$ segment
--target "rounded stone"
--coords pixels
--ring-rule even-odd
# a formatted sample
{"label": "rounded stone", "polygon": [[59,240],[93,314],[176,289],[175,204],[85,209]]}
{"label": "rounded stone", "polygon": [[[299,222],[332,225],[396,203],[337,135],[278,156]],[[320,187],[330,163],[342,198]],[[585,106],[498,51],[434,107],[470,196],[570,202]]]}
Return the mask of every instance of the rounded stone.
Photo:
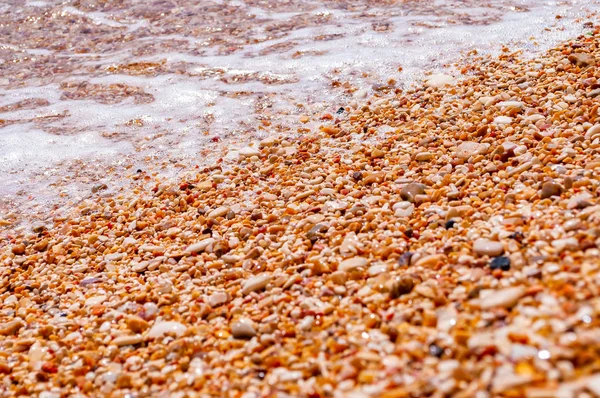
{"label": "rounded stone", "polygon": [[486,239],[477,239],[473,245],[473,249],[475,253],[482,256],[486,255],[494,257],[499,256],[504,252],[504,248],[502,243],[497,241],[493,241]]}

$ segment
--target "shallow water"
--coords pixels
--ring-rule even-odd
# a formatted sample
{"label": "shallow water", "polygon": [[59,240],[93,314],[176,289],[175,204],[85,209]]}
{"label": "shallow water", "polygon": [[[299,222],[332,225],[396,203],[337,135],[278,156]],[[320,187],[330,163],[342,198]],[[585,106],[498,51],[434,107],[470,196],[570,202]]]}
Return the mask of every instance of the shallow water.
{"label": "shallow water", "polygon": [[[13,1],[0,3],[0,213],[0,219],[25,214],[48,217],[61,211],[63,205],[95,196],[90,188],[105,183],[111,193],[128,186],[121,177],[138,169],[155,171],[170,179],[193,165],[209,165],[221,158],[232,159],[231,150],[273,134],[284,133],[293,138],[319,126],[318,116],[335,111],[353,101],[362,101],[374,94],[384,96],[422,81],[426,73],[436,71],[457,74],[451,65],[469,50],[494,54],[504,45],[523,50],[523,56],[532,57],[560,41],[585,33],[584,22],[598,6],[598,1],[314,1],[110,1]],[[308,115],[308,123],[299,121]]]}

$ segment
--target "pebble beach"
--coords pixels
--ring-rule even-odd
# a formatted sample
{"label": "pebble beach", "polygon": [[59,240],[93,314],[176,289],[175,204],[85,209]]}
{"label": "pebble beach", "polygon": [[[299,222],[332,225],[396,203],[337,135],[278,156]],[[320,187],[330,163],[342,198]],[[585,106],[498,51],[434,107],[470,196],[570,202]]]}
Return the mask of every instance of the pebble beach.
{"label": "pebble beach", "polygon": [[[182,150],[169,133],[143,141],[149,127],[157,135],[168,122],[138,118],[105,131],[107,154],[119,153],[129,131],[140,131],[135,149],[142,157],[119,164],[70,162],[58,188],[79,177],[86,193],[43,194],[44,206],[28,208],[36,193],[18,194],[22,186],[14,183],[0,212],[0,397],[357,397],[407,398],[412,397],[512,397],[553,398],[600,397],[600,114],[600,27],[593,7],[571,21],[580,31],[530,55],[522,46],[500,43],[495,51],[483,52],[467,48],[449,64],[412,74],[413,82],[364,73],[360,78],[333,72],[326,81],[335,101],[312,100],[289,107],[275,104],[299,99],[294,95],[267,95],[250,82],[248,92],[222,96],[248,99],[255,115],[241,123],[253,132],[225,132],[216,139],[205,117],[200,128],[207,150],[190,158],[144,163],[140,159]],[[61,82],[61,100],[19,102],[19,112],[91,96],[100,104],[154,106],[157,95],[133,85],[95,82],[72,84]],[[0,120],[0,132],[24,126],[78,138],[82,124],[67,132],[60,130],[76,108],[69,108],[70,115],[45,117],[22,113]],[[132,76],[172,74],[190,77],[191,67],[170,62],[123,64],[103,73]],[[272,83],[266,75],[239,74],[237,78]],[[227,80],[227,72],[203,71]],[[6,81],[11,90],[18,90],[19,80]],[[317,18],[302,25],[326,23]],[[182,109],[177,122],[186,125]],[[44,181],[36,173],[28,181]],[[562,23],[559,13],[551,23]]]}

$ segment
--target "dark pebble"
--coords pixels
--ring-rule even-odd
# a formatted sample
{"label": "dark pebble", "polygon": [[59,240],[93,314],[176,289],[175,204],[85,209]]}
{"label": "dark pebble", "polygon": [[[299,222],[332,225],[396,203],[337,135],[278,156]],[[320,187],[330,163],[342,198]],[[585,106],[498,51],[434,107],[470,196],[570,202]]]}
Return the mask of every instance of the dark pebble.
{"label": "dark pebble", "polygon": [[399,257],[398,262],[399,266],[403,267],[407,267],[410,263],[411,258],[413,254],[412,252],[405,252]]}
{"label": "dark pebble", "polygon": [[493,258],[490,264],[490,268],[493,270],[497,269],[501,269],[503,271],[508,271],[510,268],[510,260],[508,257],[504,256],[499,256],[494,258]]}
{"label": "dark pebble", "polygon": [[356,181],[358,181],[362,179],[363,177],[362,173],[360,171],[356,171],[352,174],[352,178]]}
{"label": "dark pebble", "polygon": [[510,240],[511,239],[514,239],[520,241],[524,238],[524,237],[523,233],[519,232],[515,232],[509,235]]}
{"label": "dark pebble", "polygon": [[393,283],[390,289],[389,295],[391,299],[395,299],[403,295],[410,293],[413,289],[415,285],[414,281],[411,277],[407,276],[403,276],[396,279]]}
{"label": "dark pebble", "polygon": [[326,232],[328,228],[326,225],[321,224],[317,224],[311,228],[307,233],[307,237],[310,241],[314,243],[319,238],[322,233]]}
{"label": "dark pebble", "polygon": [[339,114],[343,113],[345,110],[343,107],[340,107],[337,111],[336,113]]}
{"label": "dark pebble", "polygon": [[444,351],[444,349],[443,349],[436,344],[434,343],[429,346],[429,354],[438,358],[439,358],[443,355]]}
{"label": "dark pebble", "polygon": [[456,221],[451,219],[449,220],[445,223],[445,228],[448,229],[453,228],[456,223]]}

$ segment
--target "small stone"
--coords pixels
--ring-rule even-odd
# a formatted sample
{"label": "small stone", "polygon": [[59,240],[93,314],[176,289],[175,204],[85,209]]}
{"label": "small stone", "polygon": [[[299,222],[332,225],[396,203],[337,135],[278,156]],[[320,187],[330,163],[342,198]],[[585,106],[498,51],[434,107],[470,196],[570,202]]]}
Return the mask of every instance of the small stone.
{"label": "small stone", "polygon": [[352,177],[355,181],[359,181],[363,178],[363,174],[360,171],[356,171],[352,173]]}
{"label": "small stone", "polygon": [[230,207],[226,206],[222,206],[212,211],[208,214],[208,217],[214,219],[214,218],[223,217],[228,214],[229,210],[230,212]]}
{"label": "small stone", "polygon": [[355,269],[361,267],[365,267],[369,262],[366,258],[360,257],[352,257],[341,262],[338,267],[338,270],[341,271],[347,272]]}
{"label": "small stone", "polygon": [[101,304],[107,300],[107,296],[105,295],[96,295],[98,296],[93,296],[87,299],[86,298],[85,305],[86,307],[90,307]]}
{"label": "small stone", "polygon": [[479,301],[479,306],[485,310],[496,307],[500,307],[509,308],[515,305],[521,297],[525,294],[526,290],[523,286],[516,286],[498,290],[490,291],[489,290],[485,296],[482,290]]}
{"label": "small stone", "polygon": [[411,259],[413,255],[413,253],[411,252],[405,252],[401,254],[398,260],[398,265],[401,267],[406,267],[410,265]]}
{"label": "small stone", "polygon": [[246,318],[242,318],[232,324],[231,329],[233,337],[237,339],[249,339],[253,337],[257,334],[252,321]]}
{"label": "small stone", "polygon": [[447,221],[446,221],[445,225],[445,229],[448,229],[446,230],[453,228],[457,222],[455,220],[451,219]]}
{"label": "small stone", "polygon": [[299,328],[304,331],[308,331],[311,330],[315,320],[315,317],[310,315],[305,317],[300,321],[299,326]]}
{"label": "small stone", "polygon": [[102,190],[105,190],[109,187],[105,184],[100,184],[95,186],[91,188],[92,193],[96,193]]}
{"label": "small stone", "polygon": [[520,101],[500,101],[502,102],[498,102],[495,106],[499,108],[522,108],[524,105],[524,103]]}
{"label": "small stone", "polygon": [[482,256],[487,255],[493,257],[499,256],[504,252],[504,248],[501,242],[493,241],[486,239],[477,239],[473,245],[473,249],[475,253]]}
{"label": "small stone", "polygon": [[208,180],[206,180],[197,184],[196,186],[200,191],[205,192],[211,190],[213,187],[213,182]]}
{"label": "small stone", "polygon": [[330,276],[331,281],[335,284],[338,285],[344,285],[346,282],[348,278],[347,273],[343,271],[334,271]]}
{"label": "small stone", "polygon": [[494,123],[499,124],[507,124],[511,123],[513,119],[512,117],[504,116],[498,116],[493,119]]}
{"label": "small stone", "polygon": [[185,252],[189,254],[193,254],[198,253],[203,251],[211,244],[215,242],[215,238],[208,238],[201,241],[191,245],[186,248]]}
{"label": "small stone", "polygon": [[553,240],[551,244],[556,250],[560,253],[566,250],[573,251],[578,250],[579,248],[579,243],[578,239],[574,237],[569,238]]}
{"label": "small stone", "polygon": [[580,67],[585,67],[596,64],[596,62],[595,58],[591,54],[583,53],[575,53],[570,55],[569,54],[568,60],[573,64]]}
{"label": "small stone", "polygon": [[25,254],[26,248],[27,247],[23,244],[16,244],[18,245],[13,245],[11,249],[12,253],[16,255],[21,255]]}
{"label": "small stone", "polygon": [[444,349],[438,346],[438,345],[434,343],[429,346],[429,354],[438,358],[439,358],[443,355],[444,351]]}
{"label": "small stone", "polygon": [[588,93],[587,92],[587,96],[591,98],[596,98],[594,97],[600,96],[600,88],[598,89],[593,90]]}
{"label": "small stone", "polygon": [[395,299],[403,295],[410,293],[414,289],[415,283],[412,277],[405,275],[395,279],[391,284],[389,291],[389,295],[391,299]]}
{"label": "small stone", "polygon": [[585,138],[589,140],[592,140],[600,135],[600,124],[597,124],[592,126],[586,131]]}
{"label": "small stone", "polygon": [[154,324],[150,330],[148,334],[148,338],[158,338],[163,336],[168,333],[180,336],[187,330],[186,326],[178,322],[172,321],[159,321]]}
{"label": "small stone", "polygon": [[213,308],[217,307],[226,303],[229,301],[229,297],[227,293],[223,292],[215,292],[208,297],[207,302],[212,308]]}
{"label": "small stone", "polygon": [[442,254],[434,254],[432,255],[428,255],[418,258],[414,264],[415,266],[422,267],[432,267],[434,266],[445,259],[445,256]]}
{"label": "small stone", "polygon": [[[399,218],[406,217],[410,217],[414,212],[414,207],[411,203],[409,207],[403,208],[397,208],[394,213],[394,216]],[[410,202],[405,202],[408,203]]]}
{"label": "small stone", "polygon": [[43,224],[34,224],[32,227],[32,231],[35,233],[39,234],[47,230],[47,227]]}
{"label": "small stone", "polygon": [[122,389],[131,388],[132,386],[132,378],[130,374],[124,373],[120,373],[117,377],[115,384],[117,388]]}
{"label": "small stone", "polygon": [[356,234],[353,232],[349,232],[344,238],[340,246],[340,255],[347,257],[356,254],[360,244]]}
{"label": "small stone", "polygon": [[476,142],[471,141],[467,141],[460,144],[457,148],[456,152],[456,156],[461,159],[467,159],[472,156],[486,153],[489,147],[489,144],[483,144]]}
{"label": "small stone", "polygon": [[406,201],[411,202],[415,202],[415,198],[417,195],[421,195],[425,193],[425,185],[418,183],[409,183],[402,188],[400,194],[401,198]]}
{"label": "small stone", "polygon": [[49,243],[50,242],[46,239],[44,239],[36,243],[32,246],[34,250],[39,251],[44,251],[47,247]]}
{"label": "small stone", "polygon": [[367,185],[375,183],[380,183],[384,181],[385,177],[385,173],[383,172],[371,172],[373,173],[369,173],[363,180],[363,184]]}
{"label": "small stone", "polygon": [[140,333],[144,331],[149,327],[149,323],[145,320],[142,318],[138,316],[132,316],[127,319],[126,323],[130,330],[131,330],[135,333]]}
{"label": "small stone", "polygon": [[504,256],[499,256],[494,258],[493,258],[491,262],[490,263],[490,267],[492,270],[499,269],[503,271],[508,271],[510,268],[510,260],[508,257]]}
{"label": "small stone", "polygon": [[271,275],[266,273],[262,273],[250,279],[245,281],[242,286],[242,294],[246,295],[252,292],[262,290],[267,286],[271,279]]}
{"label": "small stone", "polygon": [[544,199],[549,198],[553,196],[559,196],[561,195],[563,191],[563,187],[559,184],[553,181],[548,181],[544,183],[543,183],[540,195],[541,199]]}
{"label": "small stone", "polygon": [[116,337],[112,342],[112,344],[119,346],[134,345],[141,343],[143,340],[143,336],[139,334],[135,334],[137,335],[129,335]]}
{"label": "small stone", "polygon": [[374,158],[380,158],[384,157],[385,153],[385,152],[381,150],[376,148],[371,153],[371,157]]}
{"label": "small stone", "polygon": [[320,237],[322,233],[326,232],[328,229],[327,225],[321,224],[316,224],[307,232],[306,236],[311,242],[315,242]]}
{"label": "small stone", "polygon": [[571,197],[567,203],[567,209],[571,210],[576,209],[582,209],[590,206],[593,204],[589,201],[594,197],[588,192],[583,192],[578,194]]}
{"label": "small stone", "polygon": [[444,86],[447,85],[453,84],[455,81],[454,77],[444,74],[433,74],[426,80],[425,85],[429,87],[435,88],[439,88]]}
{"label": "small stone", "polygon": [[433,154],[429,152],[421,152],[416,155],[415,159],[420,162],[423,162],[431,160],[433,158]]}
{"label": "small stone", "polygon": [[248,146],[240,149],[238,152],[241,158],[248,158],[254,156],[258,156],[260,155],[260,151],[256,148]]}
{"label": "small stone", "polygon": [[4,335],[4,336],[16,334],[21,328],[25,326],[24,322],[18,319],[6,323],[0,324],[0,335]]}

